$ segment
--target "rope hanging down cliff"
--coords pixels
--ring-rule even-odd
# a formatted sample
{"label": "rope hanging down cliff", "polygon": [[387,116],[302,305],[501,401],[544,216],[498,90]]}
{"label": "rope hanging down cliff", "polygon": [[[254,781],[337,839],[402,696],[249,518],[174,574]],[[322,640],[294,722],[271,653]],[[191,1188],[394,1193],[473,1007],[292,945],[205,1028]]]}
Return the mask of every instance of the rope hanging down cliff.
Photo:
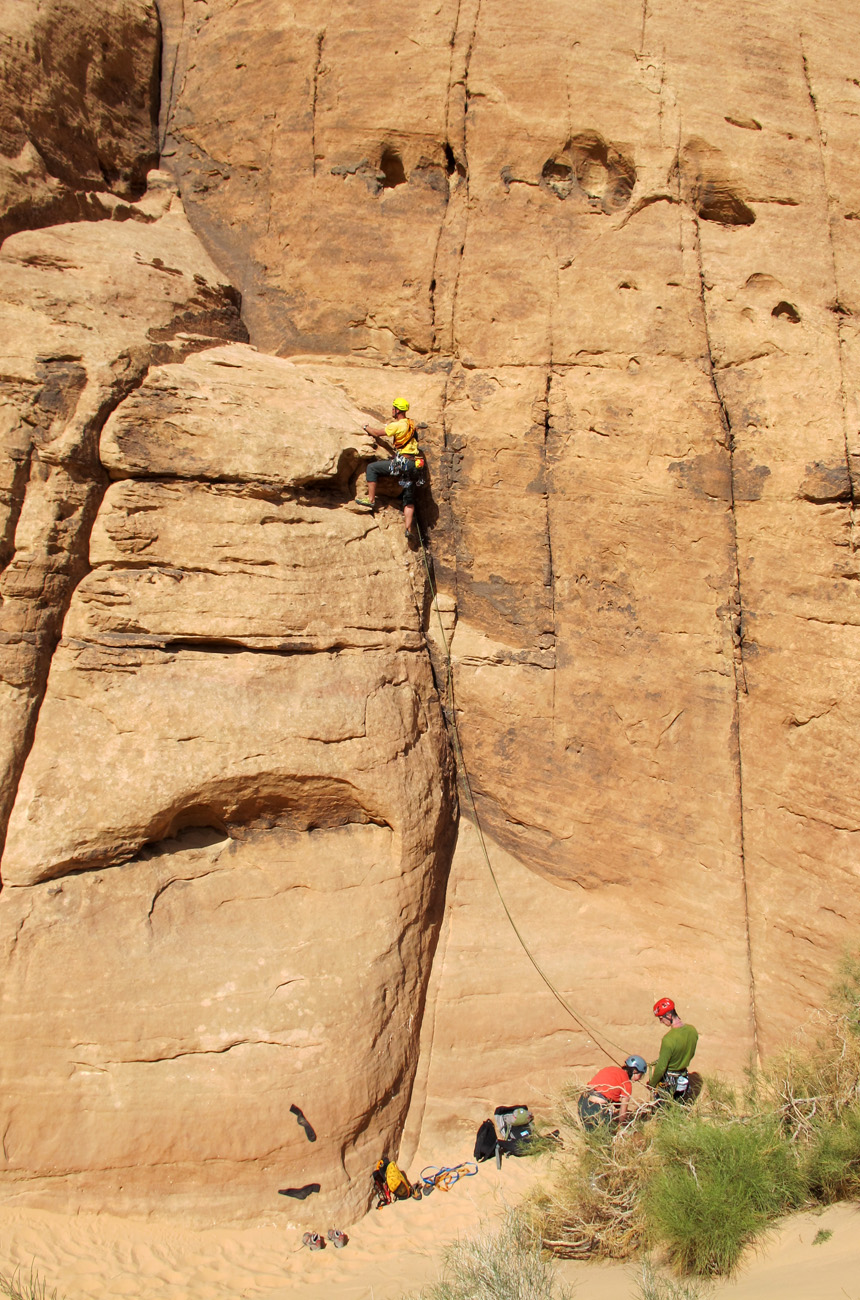
{"label": "rope hanging down cliff", "polygon": [[452,661],[439,607],[437,594],[431,573],[423,535],[417,519],[415,523],[421,548],[424,565],[437,617],[446,659],[449,709],[444,711],[449,724],[454,744],[455,759],[470,806],[482,853],[504,912],[523,950],[536,971],[554,997],[576,1024],[593,1038],[598,1047],[608,1059],[619,1065],[614,1055],[601,1044],[600,1038],[624,1056],[624,1050],[606,1035],[600,1034],[573,1009],[540,965],[525,941],[504,898],[490,859],[460,741],[454,698]]}

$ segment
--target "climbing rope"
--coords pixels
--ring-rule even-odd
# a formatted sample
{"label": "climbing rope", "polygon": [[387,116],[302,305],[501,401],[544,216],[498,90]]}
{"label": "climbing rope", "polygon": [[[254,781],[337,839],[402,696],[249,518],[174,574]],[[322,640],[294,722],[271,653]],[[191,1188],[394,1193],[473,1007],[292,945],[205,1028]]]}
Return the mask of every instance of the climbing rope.
{"label": "climbing rope", "polygon": [[478,1169],[476,1163],[467,1161],[453,1167],[446,1167],[436,1168],[428,1165],[421,1173],[420,1179],[426,1189],[438,1188],[447,1191],[461,1178],[476,1176]]}
{"label": "climbing rope", "polygon": [[454,743],[455,758],[469,802],[482,853],[503,909],[523,950],[536,971],[556,1000],[579,1027],[593,1038],[600,1051],[613,1063],[620,1064],[616,1057],[601,1043],[600,1038],[623,1055],[625,1050],[607,1036],[599,1033],[581,1016],[573,1009],[541,966],[531,951],[519,929],[504,898],[489,855],[460,741],[454,698],[453,669],[450,650],[441,615],[436,588],[431,573],[423,535],[416,517],[415,523],[421,548],[424,565],[437,617],[447,665],[447,684],[450,707],[447,714]]}

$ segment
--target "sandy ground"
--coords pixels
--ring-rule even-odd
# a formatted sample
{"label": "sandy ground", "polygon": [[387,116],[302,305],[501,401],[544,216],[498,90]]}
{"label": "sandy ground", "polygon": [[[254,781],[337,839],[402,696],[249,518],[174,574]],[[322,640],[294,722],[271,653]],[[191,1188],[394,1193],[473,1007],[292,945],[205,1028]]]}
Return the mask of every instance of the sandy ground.
{"label": "sandy ground", "polygon": [[[129,1220],[107,1215],[64,1216],[44,1211],[0,1207],[0,1268],[7,1272],[19,1266],[26,1277],[32,1264],[61,1300],[101,1300],[124,1296],[142,1300],[311,1300],[397,1300],[438,1277],[442,1245],[497,1217],[520,1199],[536,1172],[535,1162],[507,1160],[500,1172],[490,1163],[446,1193],[437,1190],[427,1201],[394,1204],[350,1227],[347,1248],[313,1253],[300,1247],[300,1232],[289,1227],[288,1213],[253,1227],[190,1230],[174,1220]],[[860,1207],[839,1205],[820,1213],[800,1214],[783,1223],[747,1260],[737,1279],[719,1284],[706,1294],[719,1300],[860,1300]],[[577,1300],[638,1300],[638,1266],[565,1263],[558,1270]],[[827,1240],[812,1244],[822,1230],[831,1234]]]}

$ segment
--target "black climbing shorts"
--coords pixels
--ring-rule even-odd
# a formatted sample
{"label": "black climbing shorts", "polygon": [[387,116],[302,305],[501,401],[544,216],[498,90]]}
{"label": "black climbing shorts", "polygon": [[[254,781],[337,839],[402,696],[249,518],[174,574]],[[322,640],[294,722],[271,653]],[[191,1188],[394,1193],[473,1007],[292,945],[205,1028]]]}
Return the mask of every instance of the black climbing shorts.
{"label": "black climbing shorts", "polygon": [[402,498],[405,505],[414,505],[416,495],[415,470],[408,458],[399,457],[392,460],[381,460],[370,463],[366,469],[366,478],[368,483],[376,483],[380,477],[389,477],[397,479],[403,490]]}

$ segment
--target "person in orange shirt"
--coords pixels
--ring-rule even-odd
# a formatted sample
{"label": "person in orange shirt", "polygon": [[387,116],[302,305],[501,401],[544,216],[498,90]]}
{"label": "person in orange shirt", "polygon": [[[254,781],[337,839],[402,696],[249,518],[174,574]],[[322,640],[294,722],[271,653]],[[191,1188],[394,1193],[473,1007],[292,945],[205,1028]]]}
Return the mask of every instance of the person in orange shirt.
{"label": "person in orange shirt", "polygon": [[620,1125],[625,1122],[632,1090],[632,1083],[641,1080],[647,1071],[647,1063],[641,1056],[631,1055],[626,1060],[623,1067],[613,1066],[602,1068],[588,1083],[578,1102],[578,1110],[584,1128],[589,1131],[616,1121]]}

